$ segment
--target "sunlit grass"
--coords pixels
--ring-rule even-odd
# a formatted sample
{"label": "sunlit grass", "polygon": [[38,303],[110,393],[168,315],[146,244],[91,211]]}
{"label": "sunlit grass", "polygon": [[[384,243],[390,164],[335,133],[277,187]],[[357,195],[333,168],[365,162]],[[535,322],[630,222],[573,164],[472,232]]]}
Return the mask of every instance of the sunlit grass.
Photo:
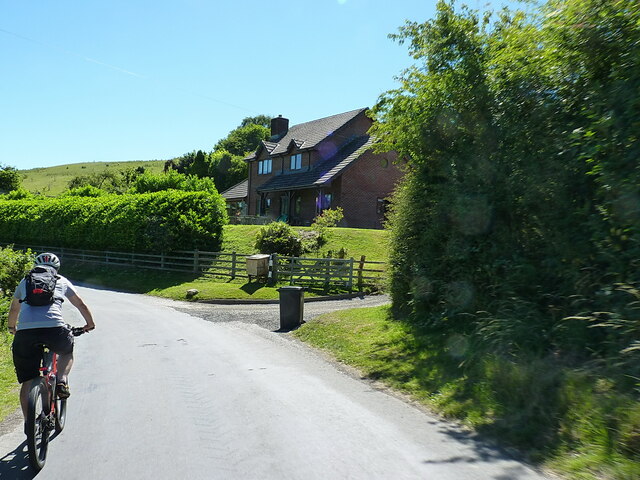
{"label": "sunlit grass", "polygon": [[15,411],[19,406],[19,399],[18,395],[19,387],[15,374],[11,351],[11,344],[13,337],[8,334],[2,333],[0,336],[0,422],[9,414]]}

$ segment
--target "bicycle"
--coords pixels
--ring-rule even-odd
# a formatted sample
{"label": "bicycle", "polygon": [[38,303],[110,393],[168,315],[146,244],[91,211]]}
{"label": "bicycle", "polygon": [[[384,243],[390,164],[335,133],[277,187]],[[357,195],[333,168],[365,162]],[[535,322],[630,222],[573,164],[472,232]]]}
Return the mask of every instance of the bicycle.
{"label": "bicycle", "polygon": [[[56,389],[57,385],[57,354],[42,344],[42,357],[40,371],[40,376],[33,380],[28,397],[28,407],[25,428],[27,436],[27,443],[29,460],[32,467],[37,473],[43,468],[46,461],[50,433],[54,430],[57,435],[64,429],[66,418],[66,398],[58,398]],[[72,327],[72,334],[76,337],[85,333],[84,327]]]}

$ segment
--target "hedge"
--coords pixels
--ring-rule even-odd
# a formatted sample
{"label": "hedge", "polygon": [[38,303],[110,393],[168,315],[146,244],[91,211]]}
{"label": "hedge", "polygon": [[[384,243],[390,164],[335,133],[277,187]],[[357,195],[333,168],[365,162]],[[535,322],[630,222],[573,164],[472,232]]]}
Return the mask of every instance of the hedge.
{"label": "hedge", "polygon": [[45,245],[70,248],[141,252],[165,252],[178,249],[199,249],[217,251],[221,248],[223,227],[228,222],[224,199],[217,193],[168,190],[149,194],[106,195],[93,198],[85,197],[36,198],[17,200],[0,200],[0,242],[33,245]]}

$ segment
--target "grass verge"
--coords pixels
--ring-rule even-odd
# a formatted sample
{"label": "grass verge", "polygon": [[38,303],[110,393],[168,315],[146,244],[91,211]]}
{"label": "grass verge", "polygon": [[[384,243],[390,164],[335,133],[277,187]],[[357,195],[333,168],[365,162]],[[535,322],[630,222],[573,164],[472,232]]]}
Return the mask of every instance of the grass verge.
{"label": "grass verge", "polygon": [[13,337],[3,332],[0,335],[0,421],[4,420],[6,416],[15,411],[19,406],[19,386],[16,379],[13,364],[11,352],[11,344]]}
{"label": "grass verge", "polygon": [[617,392],[602,372],[572,368],[558,363],[553,357],[518,359],[510,359],[475,351],[471,340],[455,334],[444,336],[418,329],[393,316],[388,306],[329,313],[305,324],[292,335],[330,353],[339,360],[355,367],[366,377],[380,381],[426,405],[446,417],[461,421],[487,437],[499,440],[503,445],[517,448],[530,460],[573,479],[590,480],[612,479],[627,480],[640,478],[640,405],[635,397]]}

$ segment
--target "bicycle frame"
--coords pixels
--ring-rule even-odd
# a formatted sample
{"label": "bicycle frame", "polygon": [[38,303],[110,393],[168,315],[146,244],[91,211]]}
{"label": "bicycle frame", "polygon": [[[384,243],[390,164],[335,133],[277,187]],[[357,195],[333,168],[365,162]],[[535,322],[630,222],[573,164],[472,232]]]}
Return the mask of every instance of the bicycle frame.
{"label": "bicycle frame", "polygon": [[48,396],[47,403],[49,407],[48,412],[49,415],[56,415],[56,408],[55,387],[57,380],[57,363],[58,355],[47,347],[43,347],[43,352],[40,370],[40,376],[43,380],[47,388]]}

